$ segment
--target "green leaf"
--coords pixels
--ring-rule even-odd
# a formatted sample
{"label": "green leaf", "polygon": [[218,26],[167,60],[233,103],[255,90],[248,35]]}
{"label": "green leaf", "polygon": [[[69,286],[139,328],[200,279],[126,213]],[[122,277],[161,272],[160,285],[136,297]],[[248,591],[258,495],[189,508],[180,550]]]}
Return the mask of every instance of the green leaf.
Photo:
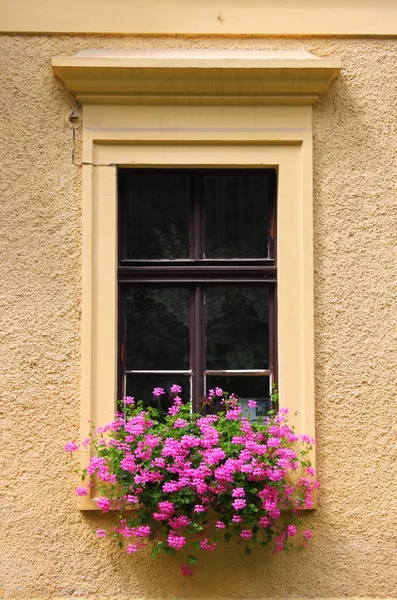
{"label": "green leaf", "polygon": [[248,546],[246,546],[244,552],[244,554],[248,556],[249,555],[250,555],[252,551],[250,547]]}
{"label": "green leaf", "polygon": [[187,562],[188,560],[188,564],[196,564],[198,559],[193,555],[188,555]]}
{"label": "green leaf", "polygon": [[192,541],[192,546],[197,549],[200,549],[201,547],[200,542],[194,541],[193,543]]}
{"label": "green leaf", "polygon": [[162,542],[158,542],[157,545],[154,545],[151,550],[150,556],[153,558],[160,554],[164,549],[164,543]]}
{"label": "green leaf", "polygon": [[227,532],[224,534],[224,538],[226,542],[229,542],[232,536],[233,535],[229,532]]}

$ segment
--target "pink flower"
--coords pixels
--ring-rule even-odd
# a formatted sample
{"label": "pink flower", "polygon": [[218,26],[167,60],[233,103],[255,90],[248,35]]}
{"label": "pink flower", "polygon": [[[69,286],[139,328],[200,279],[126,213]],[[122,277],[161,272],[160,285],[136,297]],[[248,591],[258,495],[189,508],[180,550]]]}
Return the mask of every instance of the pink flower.
{"label": "pink flower", "polygon": [[306,435],[308,434],[303,434],[301,435],[300,436],[300,440],[304,443],[312,444],[313,445],[315,444],[315,440],[313,437]]}
{"label": "pink flower", "polygon": [[235,498],[244,498],[245,496],[245,492],[244,488],[240,487],[233,489],[232,496]]}
{"label": "pink flower", "polygon": [[233,506],[235,510],[239,510],[243,509],[246,505],[246,501],[247,500],[238,498],[239,499],[234,500],[234,502],[232,502],[232,506]]}
{"label": "pink flower", "polygon": [[169,525],[174,529],[181,529],[181,528],[189,526],[191,524],[191,520],[185,515],[181,515],[178,517],[174,517],[176,518],[169,519]]}
{"label": "pink flower", "polygon": [[312,532],[310,530],[306,530],[304,533],[304,537],[307,539],[311,539],[312,537]]}
{"label": "pink flower", "polygon": [[167,482],[163,484],[162,489],[163,492],[170,493],[174,492],[179,491],[179,483],[174,481],[170,482]]}
{"label": "pink flower", "polygon": [[98,538],[102,538],[106,537],[107,533],[106,535],[106,530],[100,529],[99,528],[96,532]]}
{"label": "pink flower", "polygon": [[197,504],[194,508],[194,512],[199,513],[205,512],[205,509],[203,505]]}
{"label": "pink flower", "polygon": [[103,497],[99,497],[96,501],[99,508],[105,513],[109,512],[110,508],[110,502],[109,498]]}
{"label": "pink flower", "polygon": [[241,532],[240,537],[245,540],[247,540],[251,539],[253,535],[252,530],[247,530],[243,529]]}
{"label": "pink flower", "polygon": [[293,525],[288,525],[287,530],[287,535],[290,537],[295,536],[297,532],[297,528]]}
{"label": "pink flower", "polygon": [[175,428],[185,428],[187,425],[188,427],[188,421],[184,420],[186,419],[178,418],[175,422],[173,426]]}
{"label": "pink flower", "polygon": [[177,549],[181,549],[186,543],[186,538],[172,532],[168,535],[167,539],[168,545],[172,547]]}
{"label": "pink flower", "polygon": [[82,442],[82,446],[86,447],[91,444],[91,438],[87,437],[89,438],[84,439]]}
{"label": "pink flower", "polygon": [[126,549],[127,553],[129,554],[137,552],[138,548],[136,544],[129,544]]}
{"label": "pink flower", "polygon": [[238,420],[240,417],[242,412],[240,408],[235,408],[226,412],[226,419],[229,420]]}
{"label": "pink flower", "polygon": [[211,545],[209,542],[207,538],[206,538],[200,542],[201,549],[209,551],[214,551],[218,543],[214,542]]}
{"label": "pink flower", "polygon": [[170,389],[170,393],[173,394],[178,394],[182,392],[182,387],[180,385],[174,384],[173,384]]}
{"label": "pink flower", "polygon": [[241,521],[241,517],[238,515],[234,515],[232,518],[232,522],[235,523],[240,523]]}
{"label": "pink flower", "polygon": [[105,468],[105,459],[102,457],[92,457],[90,463],[87,468],[88,473],[91,474],[95,473],[97,470],[101,470]]}
{"label": "pink flower", "polygon": [[76,491],[76,494],[81,497],[82,496],[86,496],[88,492],[88,491],[87,487],[79,486],[78,486],[75,491]]}
{"label": "pink flower", "polygon": [[129,405],[134,403],[134,397],[129,396],[125,396],[123,400],[125,405]]}
{"label": "pink flower", "polygon": [[221,448],[217,447],[216,448],[212,448],[207,450],[203,453],[203,456],[206,462],[210,465],[214,465],[222,460],[226,457],[226,454]]}
{"label": "pink flower", "polygon": [[180,570],[181,568],[181,572],[184,577],[192,577],[194,574],[193,570],[187,565],[181,565]]}
{"label": "pink flower", "polygon": [[158,397],[166,393],[164,389],[160,387],[155,387],[153,391],[153,396]]}
{"label": "pink flower", "polygon": [[257,402],[254,400],[249,400],[248,402],[248,406],[251,408],[256,408],[257,406]]}
{"label": "pink flower", "polygon": [[134,532],[133,532],[136,537],[147,537],[150,535],[151,531],[150,526],[146,526],[142,525],[144,526],[140,526],[134,529]]}
{"label": "pink flower", "polygon": [[64,447],[64,451],[67,452],[75,452],[79,450],[79,445],[74,442],[70,441]]}
{"label": "pink flower", "polygon": [[175,396],[173,403],[173,406],[168,409],[168,413],[173,416],[174,416],[180,412],[180,409],[183,405],[183,403],[180,397],[179,396]]}
{"label": "pink flower", "polygon": [[175,511],[174,503],[173,503],[169,501],[163,501],[158,504],[158,505],[161,512],[167,515],[167,517],[168,517],[172,516]]}
{"label": "pink flower", "polygon": [[215,527],[220,529],[224,529],[225,527],[225,523],[221,521],[217,521]]}

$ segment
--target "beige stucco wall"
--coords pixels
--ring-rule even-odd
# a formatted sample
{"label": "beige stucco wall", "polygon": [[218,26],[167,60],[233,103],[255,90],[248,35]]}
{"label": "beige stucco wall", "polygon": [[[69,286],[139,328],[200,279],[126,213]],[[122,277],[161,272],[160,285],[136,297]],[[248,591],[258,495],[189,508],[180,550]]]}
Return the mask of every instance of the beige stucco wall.
{"label": "beige stucco wall", "polygon": [[[4,598],[40,598],[74,596],[117,597],[397,597],[396,518],[397,487],[393,466],[396,459],[396,254],[397,47],[395,39],[317,39],[149,38],[69,36],[4,36],[0,42],[1,137],[0,272],[1,341],[0,354],[2,428],[1,471],[5,486],[0,508],[2,515],[0,587]],[[304,518],[316,527],[313,543],[304,553],[271,556],[259,550],[248,560],[237,547],[203,557],[194,580],[182,580],[172,559],[151,560],[146,556],[126,557],[108,541],[96,540],[93,530],[108,517],[78,511],[74,494],[75,476],[67,470],[62,449],[64,442],[78,435],[80,410],[81,207],[80,130],[76,129],[76,152],[68,118],[75,101],[52,75],[51,57],[69,55],[83,48],[189,48],[307,49],[317,55],[341,57],[343,72],[313,109],[314,158],[315,353],[317,462],[322,489],[317,512]]]}

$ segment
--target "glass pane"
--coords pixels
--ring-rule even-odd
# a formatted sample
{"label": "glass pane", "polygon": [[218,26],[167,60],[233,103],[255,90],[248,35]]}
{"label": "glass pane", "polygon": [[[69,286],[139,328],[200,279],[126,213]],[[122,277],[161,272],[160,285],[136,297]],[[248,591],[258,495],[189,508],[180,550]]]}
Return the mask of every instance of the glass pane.
{"label": "glass pane", "polygon": [[[172,404],[172,400],[169,394],[169,390],[174,383],[182,387],[182,391],[179,395],[185,403],[189,402],[190,396],[190,380],[189,376],[171,375],[141,374],[131,374],[127,375],[126,390],[126,395],[133,396],[136,401],[142,400],[146,406],[152,406],[160,409],[165,412]],[[158,387],[162,388],[167,392],[159,397],[153,397],[153,390]]]}
{"label": "glass pane", "polygon": [[189,178],[187,174],[163,173],[152,173],[131,175],[125,178],[124,191],[126,197],[126,208],[125,212],[126,226],[126,257],[130,259],[162,259],[185,258],[189,257]]}
{"label": "glass pane", "polygon": [[126,370],[180,370],[189,368],[189,314],[190,294],[188,288],[129,288],[126,293]]}
{"label": "glass pane", "polygon": [[[270,389],[270,382],[268,376],[206,376],[206,395],[212,389],[219,387],[224,391],[237,395],[240,399],[240,403],[246,415],[251,418],[256,418],[266,416],[271,408]],[[252,408],[248,407],[248,400],[255,400],[257,404],[257,408]]]}
{"label": "glass pane", "polygon": [[207,258],[266,258],[268,254],[268,180],[267,176],[260,177],[241,174],[223,175],[205,176],[204,181],[205,213],[205,254]]}
{"label": "glass pane", "polygon": [[251,287],[217,286],[206,288],[206,324],[207,344],[206,348],[207,358],[207,369],[227,370],[269,369],[269,293],[266,287]]}

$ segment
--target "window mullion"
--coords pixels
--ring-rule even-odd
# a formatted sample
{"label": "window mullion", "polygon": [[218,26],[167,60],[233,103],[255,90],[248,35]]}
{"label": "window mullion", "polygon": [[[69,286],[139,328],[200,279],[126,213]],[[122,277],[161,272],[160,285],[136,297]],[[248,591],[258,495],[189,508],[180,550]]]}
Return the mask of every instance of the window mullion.
{"label": "window mullion", "polygon": [[204,376],[205,354],[205,326],[204,303],[204,290],[202,286],[196,284],[191,292],[190,323],[190,363],[192,374],[192,406],[194,413],[200,409],[200,403],[204,395]]}

